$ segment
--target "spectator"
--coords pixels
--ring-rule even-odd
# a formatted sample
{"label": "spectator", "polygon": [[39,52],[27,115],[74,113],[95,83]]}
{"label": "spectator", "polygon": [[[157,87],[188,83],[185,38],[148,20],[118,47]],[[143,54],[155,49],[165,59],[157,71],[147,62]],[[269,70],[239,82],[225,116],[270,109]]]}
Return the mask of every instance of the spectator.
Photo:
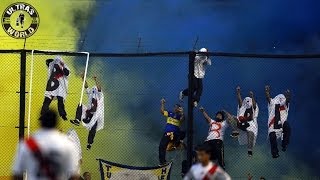
{"label": "spectator", "polygon": [[216,164],[211,161],[210,160],[211,152],[210,147],[207,143],[197,147],[196,151],[197,155],[197,160],[198,158],[199,163],[194,164],[189,171],[182,180],[192,180],[190,179],[197,180],[231,180],[231,177],[220,167]]}
{"label": "spectator", "polygon": [[28,179],[34,180],[43,179],[68,179],[71,175],[70,179],[75,180],[79,178],[78,170],[77,153],[74,144],[70,141],[66,135],[58,131],[57,127],[57,113],[49,110],[41,115],[40,120],[40,124],[41,128],[37,132],[27,139],[21,142],[17,151],[14,162],[13,171],[13,179],[18,180],[22,180],[25,172],[27,173]]}

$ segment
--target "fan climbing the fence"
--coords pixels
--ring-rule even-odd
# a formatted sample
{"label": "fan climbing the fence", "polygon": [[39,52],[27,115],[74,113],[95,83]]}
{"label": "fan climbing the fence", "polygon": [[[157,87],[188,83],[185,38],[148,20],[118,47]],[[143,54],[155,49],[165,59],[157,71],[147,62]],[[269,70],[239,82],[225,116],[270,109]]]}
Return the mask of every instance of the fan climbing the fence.
{"label": "fan climbing the fence", "polygon": [[181,132],[180,127],[184,119],[183,109],[181,105],[177,104],[174,106],[174,110],[172,111],[167,111],[165,108],[165,99],[161,99],[161,106],[160,110],[162,115],[166,117],[167,117],[166,128],[165,126],[165,131],[161,139],[159,146],[159,156],[160,166],[167,164],[166,159],[166,152],[168,144],[171,142],[177,146],[179,146],[182,135]]}
{"label": "fan climbing the fence", "polygon": [[265,88],[265,92],[268,104],[268,110],[269,114],[268,123],[268,132],[270,141],[272,157],[274,158],[278,158],[279,156],[279,151],[277,145],[277,139],[281,138],[282,142],[282,151],[286,151],[288,145],[291,132],[291,129],[287,120],[288,116],[289,109],[290,95],[290,91],[286,90],[284,94],[280,94],[273,98],[271,98],[270,90],[270,86],[266,86]]}
{"label": "fan climbing the fence", "polygon": [[87,105],[80,105],[77,109],[76,116],[75,120],[71,120],[70,122],[78,126],[80,125],[80,122],[82,122],[82,125],[89,130],[88,138],[87,143],[87,150],[90,150],[94,141],[95,136],[97,131],[98,131],[104,128],[104,95],[99,82],[97,79],[97,77],[93,77],[94,80],[96,84],[91,88],[89,88],[87,81],[84,80],[84,76],[82,76],[82,78],[85,82],[86,93],[88,97],[88,101]]}
{"label": "fan climbing the fence", "polygon": [[68,87],[68,78],[70,74],[70,70],[63,60],[60,56],[58,56],[54,58],[56,59],[48,59],[46,60],[46,64],[48,68],[48,79],[45,94],[45,98],[42,106],[41,113],[42,114],[49,110],[50,103],[55,99],[57,99],[58,103],[58,110],[61,117],[65,120],[67,120],[67,114],[65,110],[64,100],[65,101],[66,100]]}
{"label": "fan climbing the fence", "polygon": [[[194,74],[190,75],[188,75],[192,77],[193,84],[192,93],[193,98],[192,100],[194,107],[197,107],[201,97],[203,89],[203,79],[205,75],[206,65],[211,65],[211,60],[208,55],[201,54],[197,54],[194,60]],[[184,97],[184,96],[188,96],[188,92],[189,90],[188,88],[180,92],[179,97],[180,101],[182,101]],[[199,51],[199,52],[204,53],[208,53],[208,50],[205,48],[201,48]]]}
{"label": "fan climbing the fence", "polygon": [[253,148],[255,144],[257,138],[258,132],[258,125],[257,120],[259,113],[259,108],[254,97],[254,95],[252,91],[249,92],[249,96],[242,99],[241,94],[241,90],[239,86],[236,89],[237,100],[238,102],[237,112],[237,116],[234,116],[227,112],[226,111],[226,115],[227,119],[233,119],[234,122],[236,122],[235,127],[236,131],[233,131],[231,136],[238,139],[240,145],[244,145],[247,144],[248,154],[250,158],[253,154]]}
{"label": "fan climbing the fence", "polygon": [[202,113],[209,126],[208,135],[204,143],[211,147],[211,158],[212,162],[217,160],[220,166],[224,169],[225,169],[224,153],[224,143],[223,143],[225,131],[230,125],[231,124],[230,119],[226,119],[225,116],[225,112],[223,111],[218,111],[216,114],[214,119],[211,118],[207,113],[203,107],[198,108]]}

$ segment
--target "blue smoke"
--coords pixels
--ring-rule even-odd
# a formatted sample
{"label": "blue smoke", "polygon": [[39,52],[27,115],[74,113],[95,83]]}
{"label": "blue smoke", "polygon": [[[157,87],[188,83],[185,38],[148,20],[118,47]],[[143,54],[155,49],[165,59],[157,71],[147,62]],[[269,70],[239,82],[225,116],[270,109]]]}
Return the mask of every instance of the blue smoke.
{"label": "blue smoke", "polygon": [[[296,53],[320,53],[320,1],[314,0],[263,0],[259,1],[239,0],[171,0],[154,1],[138,0],[98,1],[96,7],[82,38],[86,41],[80,46],[82,50],[93,52],[118,52],[122,53],[133,52],[186,51],[196,48],[206,47],[212,51],[291,54]],[[204,82],[204,91],[201,103],[213,113],[221,108],[225,108],[235,113],[236,105],[234,89],[237,85],[241,85],[245,95],[250,89],[255,92],[260,106],[259,131],[258,144],[264,147],[265,158],[270,158],[269,147],[266,139],[267,133],[267,113],[266,104],[263,92],[265,84],[271,84],[274,97],[288,88],[292,90],[293,97],[289,120],[293,129],[292,139],[288,154],[294,157],[291,162],[305,164],[311,172],[310,176],[314,174],[318,175],[320,144],[316,133],[320,124],[317,119],[319,95],[320,63],[317,59],[310,60],[304,59],[295,60],[275,59],[257,59],[212,57],[213,65],[208,69],[206,78]],[[128,65],[126,61],[102,62],[106,66],[114,72],[104,72],[108,83],[112,83],[112,80],[107,78],[118,71],[137,74],[148,82],[144,88],[146,88],[159,96],[147,96],[141,106],[135,107],[127,104],[123,105],[129,113],[145,108],[158,108],[158,101],[164,93],[173,102],[177,101],[177,93],[187,85],[187,55],[184,60],[167,62],[165,58],[150,58],[144,67],[140,67],[141,63]],[[197,111],[195,115],[196,139],[200,143],[206,135],[207,127]],[[159,123],[155,123],[159,117],[156,110],[142,113],[154,118],[152,128],[159,132]],[[227,139],[227,145],[231,147],[237,146]],[[163,86],[156,86],[157,81]],[[166,83],[170,81],[170,89]],[[198,36],[198,43],[194,44]],[[282,163],[276,164],[274,168]]]}

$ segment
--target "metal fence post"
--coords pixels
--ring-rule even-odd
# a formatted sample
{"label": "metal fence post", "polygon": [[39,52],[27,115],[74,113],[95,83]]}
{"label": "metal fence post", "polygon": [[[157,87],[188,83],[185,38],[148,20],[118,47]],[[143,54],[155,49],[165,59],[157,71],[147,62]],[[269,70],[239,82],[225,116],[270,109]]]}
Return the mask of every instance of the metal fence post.
{"label": "metal fence post", "polygon": [[194,72],[194,60],[196,55],[197,54],[193,51],[189,53],[189,64],[188,83],[188,110],[187,129],[187,163],[189,168],[190,168],[192,164],[193,144],[193,77],[192,79]]}
{"label": "metal fence post", "polygon": [[26,51],[24,50],[22,50],[20,54],[20,91],[19,90],[20,96],[20,101],[19,120],[19,138],[20,140],[24,138],[25,120],[25,103],[26,97],[25,99],[26,93]]}

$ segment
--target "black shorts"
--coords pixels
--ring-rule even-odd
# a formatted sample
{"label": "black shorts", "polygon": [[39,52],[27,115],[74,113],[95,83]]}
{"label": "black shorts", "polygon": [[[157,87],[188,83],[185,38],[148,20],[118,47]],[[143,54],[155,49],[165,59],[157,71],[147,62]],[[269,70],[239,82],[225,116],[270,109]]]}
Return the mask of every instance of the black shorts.
{"label": "black shorts", "polygon": [[211,151],[211,158],[209,158],[213,161],[215,161],[217,160],[219,164],[222,168],[225,168],[224,157],[224,145],[222,140],[218,139],[215,139],[207,141],[204,143],[206,144],[210,147]]}

